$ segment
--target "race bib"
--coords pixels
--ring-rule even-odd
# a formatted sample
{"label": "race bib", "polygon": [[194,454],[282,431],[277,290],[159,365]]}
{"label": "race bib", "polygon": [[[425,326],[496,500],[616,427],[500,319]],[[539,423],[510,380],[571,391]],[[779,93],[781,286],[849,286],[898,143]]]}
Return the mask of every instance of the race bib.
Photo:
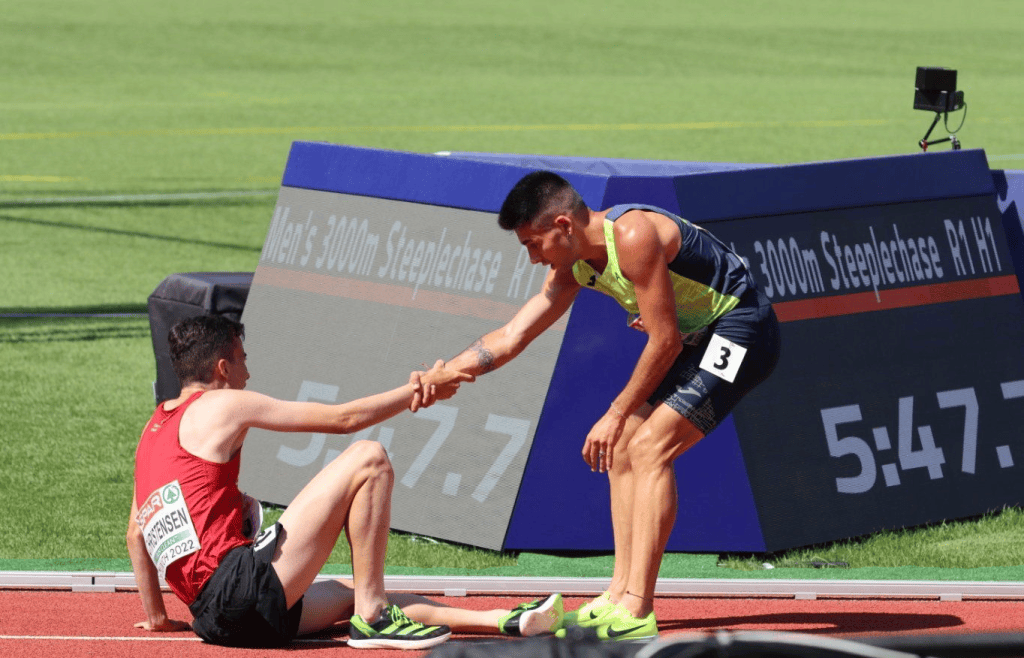
{"label": "race bib", "polygon": [[715,333],[710,340],[706,351],[700,364],[700,368],[730,383],[734,382],[738,371],[747,351],[746,347],[739,345]]}
{"label": "race bib", "polygon": [[147,549],[162,578],[168,565],[199,550],[200,542],[184,498],[179,482],[175,480],[152,493],[139,509],[136,520],[143,533]]}

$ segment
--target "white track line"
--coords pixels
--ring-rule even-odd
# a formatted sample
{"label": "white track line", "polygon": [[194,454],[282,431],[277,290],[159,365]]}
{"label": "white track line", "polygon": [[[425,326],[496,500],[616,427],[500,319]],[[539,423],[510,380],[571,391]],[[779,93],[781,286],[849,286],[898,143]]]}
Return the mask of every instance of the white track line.
{"label": "white track line", "polygon": [[200,637],[135,637],[113,636],[69,636],[27,635],[0,635],[0,640],[42,640],[65,641],[143,641],[188,642],[201,641]]}

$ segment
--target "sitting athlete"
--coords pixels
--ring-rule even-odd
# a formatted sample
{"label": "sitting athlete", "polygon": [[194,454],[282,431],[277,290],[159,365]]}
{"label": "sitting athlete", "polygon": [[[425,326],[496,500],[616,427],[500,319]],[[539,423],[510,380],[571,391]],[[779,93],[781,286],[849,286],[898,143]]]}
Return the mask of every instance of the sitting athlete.
{"label": "sitting athlete", "polygon": [[705,230],[665,210],[645,205],[619,205],[603,211],[590,210],[570,183],[553,172],[528,173],[508,194],[497,217],[501,228],[514,232],[533,262],[551,266],[540,292],[528,301],[506,326],[487,334],[449,362],[446,367],[479,376],[509,362],[567,311],[581,288],[588,287],[613,297],[629,314],[629,325],[648,334],[647,342],[626,385],[590,431],[583,444],[582,457],[592,470],[609,473],[615,564],[609,589],[599,597],[566,616],[566,623],[592,627],[602,639],[652,639],[658,634],[653,604],[657,575],[678,507],[673,461],[722,422],[742,397],[771,374],[779,357],[780,341],[776,315],[739,256]]}
{"label": "sitting athlete", "polygon": [[[186,630],[189,624],[167,618],[159,577],[191,609],[193,631],[207,642],[235,646],[281,646],[299,635],[321,630],[350,617],[350,647],[424,649],[446,641],[452,630],[529,636],[558,629],[563,607],[559,594],[509,610],[475,611],[449,607],[413,594],[385,594],[383,574],[394,474],[386,453],[378,442],[357,441],[307,483],[275,523],[252,541],[259,528],[258,503],[241,493],[237,485],[242,445],[251,426],[279,431],[349,434],[389,418],[408,408],[413,411],[453,396],[461,383],[473,377],[437,364],[429,371],[413,373],[407,385],[339,405],[279,400],[243,389],[249,376],[243,344],[244,326],[216,314],[183,320],[171,329],[169,341],[172,363],[182,385],[181,395],[160,405],[144,428],[136,453],[135,486],[127,536],[129,554],[147,619],[135,626],[152,631]],[[351,545],[353,580],[314,581],[343,530]]]}

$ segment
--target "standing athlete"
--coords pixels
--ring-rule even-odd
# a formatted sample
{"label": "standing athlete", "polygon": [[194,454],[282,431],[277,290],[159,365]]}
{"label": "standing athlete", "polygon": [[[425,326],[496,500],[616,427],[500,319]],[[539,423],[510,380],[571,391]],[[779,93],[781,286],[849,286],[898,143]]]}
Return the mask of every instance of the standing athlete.
{"label": "standing athlete", "polygon": [[534,263],[550,266],[541,291],[528,301],[505,326],[484,336],[445,365],[454,370],[480,376],[507,363],[567,311],[582,286],[610,295],[630,313],[629,324],[649,336],[627,383],[587,435],[581,454],[592,470],[609,473],[615,557],[613,576],[607,592],[566,615],[566,623],[595,628],[601,639],[648,639],[658,636],[652,601],[660,565],[678,507],[673,461],[717,426],[744,395],[770,375],[779,357],[780,343],[777,318],[740,257],[710,233],[663,209],[642,205],[619,205],[603,211],[590,210],[572,185],[555,173],[539,171],[523,177],[509,193],[497,217],[501,228],[514,232]]}
{"label": "standing athlete", "polygon": [[[383,574],[394,476],[387,454],[378,442],[357,441],[317,474],[296,496],[276,522],[253,540],[260,527],[259,503],[242,493],[237,486],[242,446],[250,427],[279,431],[349,434],[399,414],[452,397],[469,375],[437,365],[428,372],[413,373],[407,385],[339,405],[279,400],[244,389],[248,377],[241,324],[215,314],[183,320],[171,328],[169,343],[173,367],[182,385],[180,397],[160,404],[144,429],[136,452],[135,485],[127,536],[128,550],[147,619],[135,626],[152,631],[187,630],[186,622],[169,619],[160,589],[160,576],[192,612],[192,630],[209,643],[239,646],[275,646],[350,618],[349,647],[423,649],[447,640],[451,629],[528,636],[559,628],[563,606],[559,594],[509,610],[473,611],[445,606],[413,594],[385,594]],[[314,581],[343,530],[351,546],[353,580]]]}

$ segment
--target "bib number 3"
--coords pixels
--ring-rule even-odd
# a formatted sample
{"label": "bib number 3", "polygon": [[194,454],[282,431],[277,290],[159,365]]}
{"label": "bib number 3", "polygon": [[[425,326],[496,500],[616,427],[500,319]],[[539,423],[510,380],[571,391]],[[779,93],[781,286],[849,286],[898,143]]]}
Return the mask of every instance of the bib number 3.
{"label": "bib number 3", "polygon": [[700,364],[700,368],[726,381],[733,383],[743,360],[747,352],[747,348],[733,342],[715,333],[710,340]]}

